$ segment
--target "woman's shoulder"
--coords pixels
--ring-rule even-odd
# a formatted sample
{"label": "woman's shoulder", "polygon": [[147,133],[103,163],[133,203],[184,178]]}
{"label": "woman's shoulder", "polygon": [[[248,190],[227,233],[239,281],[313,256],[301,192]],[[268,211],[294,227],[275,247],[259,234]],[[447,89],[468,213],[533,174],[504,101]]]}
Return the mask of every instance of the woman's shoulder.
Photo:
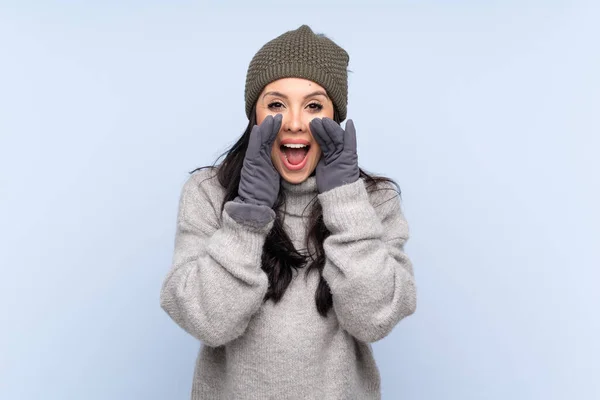
{"label": "woman's shoulder", "polygon": [[402,215],[402,201],[400,188],[394,180],[378,179],[375,181],[365,181],[365,186],[367,190],[370,202],[373,206],[380,218],[384,219],[394,215],[398,216],[398,214]]}
{"label": "woman's shoulder", "polygon": [[367,180],[364,181],[370,201],[374,206],[388,201],[399,201],[401,192],[396,182],[388,178],[377,176],[375,181]]}
{"label": "woman's shoulder", "polygon": [[206,189],[217,189],[222,186],[220,185],[217,174],[218,168],[211,166],[206,167],[201,167],[193,171],[192,171],[185,185],[201,186]]}
{"label": "woman's shoulder", "polygon": [[208,207],[216,211],[216,215],[220,214],[221,205],[225,195],[225,190],[218,180],[217,173],[217,168],[209,166],[197,169],[192,172],[184,184],[181,191],[181,204],[187,209],[194,209],[199,210],[203,208]]}

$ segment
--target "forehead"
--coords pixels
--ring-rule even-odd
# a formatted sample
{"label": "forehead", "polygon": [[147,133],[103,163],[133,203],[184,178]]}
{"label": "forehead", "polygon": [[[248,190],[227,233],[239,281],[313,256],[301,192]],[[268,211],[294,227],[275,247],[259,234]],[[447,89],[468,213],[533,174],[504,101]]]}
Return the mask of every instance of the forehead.
{"label": "forehead", "polygon": [[276,91],[292,95],[295,93],[301,94],[317,90],[321,90],[326,91],[323,87],[317,83],[313,81],[302,78],[290,77],[288,78],[282,78],[274,81],[265,86],[263,93],[270,91]]}

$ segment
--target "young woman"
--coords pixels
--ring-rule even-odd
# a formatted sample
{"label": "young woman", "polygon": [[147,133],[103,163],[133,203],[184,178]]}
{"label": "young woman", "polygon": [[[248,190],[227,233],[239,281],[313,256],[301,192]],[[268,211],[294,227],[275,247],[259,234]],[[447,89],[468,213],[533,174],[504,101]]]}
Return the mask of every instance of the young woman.
{"label": "young woman", "polygon": [[346,118],[348,53],[325,36],[316,34],[305,24],[270,41],[257,52],[248,68],[245,92],[248,127],[220,164],[195,170],[183,187],[179,207],[173,265],[163,283],[160,299],[162,307],[179,326],[202,342],[194,371],[191,399],[380,399],[380,377],[370,344],[386,336],[401,319],[415,312],[416,296],[412,265],[403,248],[410,234],[401,209],[399,191],[391,179],[369,175],[358,166],[355,126],[349,119],[343,129],[339,123]]}

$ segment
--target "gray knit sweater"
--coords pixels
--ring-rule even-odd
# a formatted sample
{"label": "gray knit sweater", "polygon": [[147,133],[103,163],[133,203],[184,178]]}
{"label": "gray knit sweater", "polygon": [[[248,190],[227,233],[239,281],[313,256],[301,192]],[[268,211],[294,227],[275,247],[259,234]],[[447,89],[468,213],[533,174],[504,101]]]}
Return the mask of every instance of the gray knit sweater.
{"label": "gray knit sweater", "polygon": [[412,265],[403,250],[408,235],[408,226],[402,212],[398,193],[392,190],[381,190],[368,193],[363,178],[319,195],[314,175],[296,186],[283,180],[281,184],[287,195],[284,225],[296,248],[305,254],[306,225],[311,201],[318,201],[322,204],[324,223],[332,234],[323,242],[326,258],[323,274],[332,291],[333,307],[325,319],[316,311],[315,292],[320,277],[315,269],[304,279],[306,268],[300,269],[279,303],[262,302],[268,287],[267,275],[260,266],[263,245],[274,220],[259,228],[236,222],[227,211],[230,202],[220,214],[224,192],[212,170],[206,169],[194,173],[184,185],[180,198],[173,264],[163,283],[160,298],[160,305],[179,326],[202,342],[194,370],[191,393],[191,400],[284,399],[380,399],[380,377],[370,344],[386,336],[400,320],[416,311],[416,295]]}

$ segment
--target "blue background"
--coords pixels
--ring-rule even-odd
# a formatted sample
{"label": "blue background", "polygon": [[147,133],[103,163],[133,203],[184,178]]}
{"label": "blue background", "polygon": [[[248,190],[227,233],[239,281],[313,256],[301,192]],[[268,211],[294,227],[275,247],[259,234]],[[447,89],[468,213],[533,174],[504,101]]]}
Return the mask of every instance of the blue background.
{"label": "blue background", "polygon": [[600,399],[599,238],[600,62],[600,8],[596,2],[523,1],[267,2],[115,1],[95,2],[0,2],[0,399],[188,399],[198,342],[174,324],[159,307],[160,285],[170,266],[179,191],[191,168],[211,164],[245,129],[243,90],[248,62],[264,42],[305,23],[336,41],[350,53],[348,116],[357,127],[359,162],[364,169],[395,178],[402,188],[403,206],[412,231],[406,250],[413,260],[418,288],[418,310],[373,346],[382,377],[383,399]]}

